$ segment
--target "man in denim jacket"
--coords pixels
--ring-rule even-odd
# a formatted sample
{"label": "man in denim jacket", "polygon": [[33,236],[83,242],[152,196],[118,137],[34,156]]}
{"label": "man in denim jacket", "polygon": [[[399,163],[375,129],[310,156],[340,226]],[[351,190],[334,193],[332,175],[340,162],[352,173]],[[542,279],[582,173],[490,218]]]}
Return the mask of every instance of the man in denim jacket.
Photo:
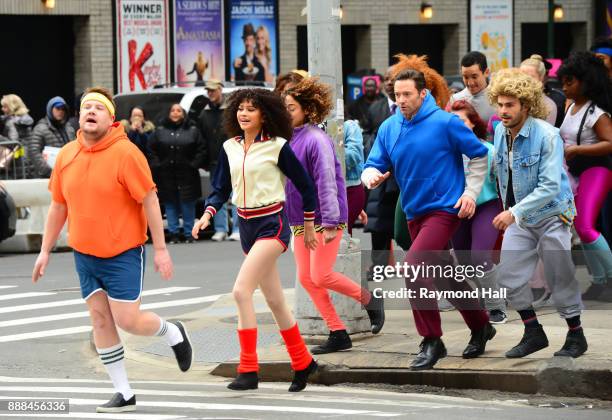
{"label": "man in denim jacket", "polygon": [[497,105],[502,124],[497,125],[494,138],[495,154],[495,168],[499,182],[499,189],[505,210],[493,220],[494,227],[505,231],[498,277],[499,286],[506,288],[508,300],[520,315],[525,327],[521,341],[505,354],[509,358],[520,358],[547,347],[548,340],[532,306],[533,296],[528,283],[534,272],[538,259],[542,259],[557,311],[567,322],[569,329],[564,345],[554,356],[578,357],[587,350],[587,343],[580,322],[582,304],[579,287],[574,275],[575,269],[571,256],[571,224],[576,213],[572,194],[567,175],[563,167],[563,143],[556,128],[542,120],[546,112],[542,96],[542,84],[513,69],[499,71],[493,80],[488,95],[492,104]]}

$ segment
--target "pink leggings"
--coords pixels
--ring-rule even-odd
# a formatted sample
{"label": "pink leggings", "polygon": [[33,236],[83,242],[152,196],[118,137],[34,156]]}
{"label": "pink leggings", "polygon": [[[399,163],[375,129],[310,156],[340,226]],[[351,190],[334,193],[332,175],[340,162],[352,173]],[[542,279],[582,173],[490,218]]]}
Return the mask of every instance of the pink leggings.
{"label": "pink leggings", "polygon": [[600,234],[595,228],[598,216],[609,192],[612,188],[612,171],[603,167],[592,167],[580,174],[576,197],[576,201],[577,215],[575,219],[575,228],[580,238],[583,243],[591,243],[598,239]]}
{"label": "pink leggings", "polygon": [[295,236],[294,245],[294,253],[298,277],[302,285],[309,294],[314,304],[327,324],[330,331],[344,330],[346,327],[338,315],[329,296],[328,289],[350,297],[366,305],[370,300],[370,292],[363,288],[352,280],[342,274],[332,271],[336,259],[342,236],[342,231],[338,231],[336,238],[331,242],[324,244],[323,233],[317,233],[318,244],[314,252],[305,247],[303,235]]}

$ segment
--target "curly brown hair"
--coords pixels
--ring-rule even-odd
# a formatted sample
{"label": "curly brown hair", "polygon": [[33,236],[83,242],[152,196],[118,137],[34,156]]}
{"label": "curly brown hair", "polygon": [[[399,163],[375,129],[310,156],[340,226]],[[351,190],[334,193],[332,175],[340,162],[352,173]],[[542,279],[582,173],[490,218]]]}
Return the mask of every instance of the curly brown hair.
{"label": "curly brown hair", "polygon": [[399,61],[388,69],[393,79],[404,70],[409,69],[413,69],[419,71],[424,74],[425,77],[426,87],[431,93],[439,107],[444,108],[450,99],[450,92],[447,84],[444,78],[435,70],[430,67],[427,63],[427,56],[425,55],[420,56],[414,55],[397,54],[393,57]]}
{"label": "curly brown hair", "polygon": [[244,133],[239,124],[237,118],[237,112],[240,105],[246,101],[261,111],[263,122],[262,132],[271,137],[281,137],[288,140],[292,137],[293,131],[290,116],[284,105],[283,100],[273,92],[262,88],[246,88],[237,90],[230,95],[228,99],[228,105],[224,112],[223,123],[223,127],[227,135],[231,137],[242,136]]}
{"label": "curly brown hair", "polygon": [[288,85],[293,85],[297,84],[306,78],[305,75],[307,72],[303,70],[294,70],[290,72],[283,75],[279,75],[276,80],[276,84],[274,90],[277,95],[282,95],[286,89]]}
{"label": "curly brown hair", "polygon": [[286,90],[283,94],[283,98],[290,95],[294,100],[298,102],[303,109],[305,116],[305,122],[313,124],[321,124],[329,114],[333,108],[332,93],[330,86],[321,82],[318,77],[312,77],[303,80],[296,85]]}

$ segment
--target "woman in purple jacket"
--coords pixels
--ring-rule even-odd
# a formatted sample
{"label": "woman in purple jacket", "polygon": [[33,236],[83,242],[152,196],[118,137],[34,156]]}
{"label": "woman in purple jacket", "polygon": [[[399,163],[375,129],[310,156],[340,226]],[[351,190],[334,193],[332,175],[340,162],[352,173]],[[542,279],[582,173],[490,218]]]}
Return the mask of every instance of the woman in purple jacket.
{"label": "woman in purple jacket", "polygon": [[291,116],[294,130],[290,146],[298,159],[315,182],[317,205],[315,212],[315,229],[318,243],[314,250],[308,249],[304,240],[303,218],[299,217],[302,207],[301,196],[293,183],[288,179],[285,187],[286,197],[285,207],[294,238],[294,252],[299,280],[308,293],[330,329],[329,337],[326,343],[311,349],[313,354],[321,354],[350,349],[352,344],[344,324],[339,317],[328,294],[329,289],[353,298],[366,306],[374,335],[380,331],[384,323],[384,312],[382,299],[374,297],[369,291],[342,274],[334,272],[333,268],[339,248],[343,230],[347,222],[347,202],[346,189],[341,167],[334,150],[334,145],[330,137],[316,125],[323,121],[332,108],[331,92],[328,86],[320,82],[315,78],[307,78],[284,92],[285,105]]}

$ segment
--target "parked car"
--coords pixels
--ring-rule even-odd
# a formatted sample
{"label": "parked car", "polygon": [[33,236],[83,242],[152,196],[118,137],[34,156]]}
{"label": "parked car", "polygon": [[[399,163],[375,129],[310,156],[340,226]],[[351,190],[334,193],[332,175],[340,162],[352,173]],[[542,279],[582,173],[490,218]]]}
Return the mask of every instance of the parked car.
{"label": "parked car", "polygon": [[0,242],[13,236],[16,231],[16,227],[17,213],[14,201],[0,181]]}

